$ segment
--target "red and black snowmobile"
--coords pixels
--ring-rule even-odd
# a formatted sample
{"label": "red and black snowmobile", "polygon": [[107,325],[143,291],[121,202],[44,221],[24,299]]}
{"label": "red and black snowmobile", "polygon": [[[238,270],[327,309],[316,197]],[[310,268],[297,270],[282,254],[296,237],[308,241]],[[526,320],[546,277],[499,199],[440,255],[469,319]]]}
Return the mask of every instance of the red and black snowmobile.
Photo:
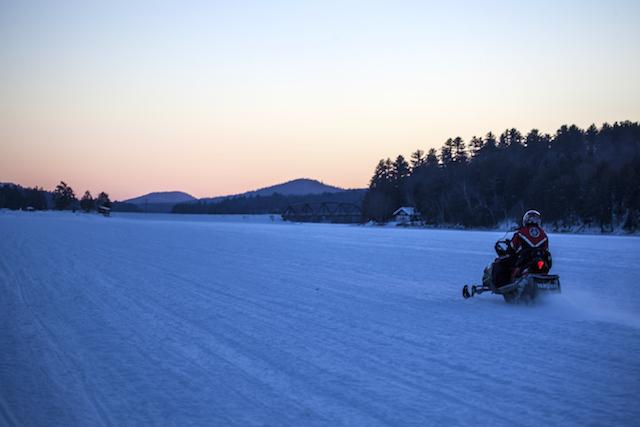
{"label": "red and black snowmobile", "polygon": [[542,293],[561,293],[559,276],[549,274],[552,264],[551,253],[546,249],[529,249],[517,254],[512,253],[510,241],[506,239],[497,241],[494,248],[498,256],[493,263],[484,269],[482,286],[473,285],[470,287],[466,284],[462,290],[463,298],[468,298],[489,291],[495,294],[502,295],[505,300],[510,303],[530,302],[534,300]]}

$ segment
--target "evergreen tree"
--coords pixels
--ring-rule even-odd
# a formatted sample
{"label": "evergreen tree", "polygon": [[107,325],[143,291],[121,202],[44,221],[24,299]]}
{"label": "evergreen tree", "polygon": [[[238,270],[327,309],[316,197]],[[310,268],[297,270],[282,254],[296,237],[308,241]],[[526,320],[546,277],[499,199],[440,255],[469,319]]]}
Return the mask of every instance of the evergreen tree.
{"label": "evergreen tree", "polygon": [[449,137],[441,148],[441,155],[440,157],[442,165],[445,167],[449,166],[453,161],[453,139]]}
{"label": "evergreen tree", "polygon": [[385,177],[385,181],[386,183],[390,183],[395,179],[394,172],[394,167],[393,163],[389,157],[385,161],[385,170],[386,174]]}
{"label": "evergreen tree", "polygon": [[402,155],[399,155],[394,162],[392,166],[392,178],[397,181],[401,181],[409,176],[411,170],[408,163]]}
{"label": "evergreen tree", "polygon": [[428,152],[425,162],[426,166],[437,166],[438,164],[438,160],[437,151],[435,148],[431,148]]}
{"label": "evergreen tree", "polygon": [[485,144],[484,140],[481,138],[474,136],[473,136],[470,143],[471,147],[472,155],[472,157],[475,157],[483,148]]}
{"label": "evergreen tree", "polygon": [[418,149],[413,153],[411,155],[411,170],[414,171],[424,165],[426,161],[425,154],[423,150]]}
{"label": "evergreen tree", "polygon": [[80,206],[83,211],[88,212],[95,210],[95,202],[90,192],[87,190],[84,194],[80,201]]}
{"label": "evergreen tree", "polygon": [[372,189],[378,188],[380,186],[384,183],[388,174],[386,167],[385,160],[381,159],[375,169],[374,174],[371,178],[369,188]]}
{"label": "evergreen tree", "polygon": [[452,141],[453,149],[453,161],[459,164],[466,163],[468,158],[466,150],[466,145],[461,137],[457,137]]}
{"label": "evergreen tree", "polygon": [[72,205],[76,198],[73,189],[69,186],[62,180],[56,187],[53,193],[54,206],[58,210],[62,210],[69,209]]}
{"label": "evergreen tree", "polygon": [[483,142],[482,148],[476,153],[476,157],[483,158],[489,157],[491,155],[497,152],[497,141],[495,136],[492,132],[488,132],[485,136]]}
{"label": "evergreen tree", "polygon": [[507,148],[509,145],[509,137],[508,133],[509,131],[507,128],[499,137],[498,148],[503,149]]}
{"label": "evergreen tree", "polygon": [[371,219],[375,221],[385,221],[389,219],[396,208],[398,193],[395,176],[394,165],[388,157],[386,160],[380,160],[374,171],[374,175],[371,180],[370,188],[363,200],[363,210],[367,212],[367,219]]}
{"label": "evergreen tree", "polygon": [[512,147],[521,146],[523,143],[523,139],[522,135],[517,129],[513,128],[508,131],[509,146],[514,146]]}
{"label": "evergreen tree", "polygon": [[112,203],[111,202],[108,194],[104,192],[101,192],[96,199],[95,203],[98,209],[102,207],[111,208]]}

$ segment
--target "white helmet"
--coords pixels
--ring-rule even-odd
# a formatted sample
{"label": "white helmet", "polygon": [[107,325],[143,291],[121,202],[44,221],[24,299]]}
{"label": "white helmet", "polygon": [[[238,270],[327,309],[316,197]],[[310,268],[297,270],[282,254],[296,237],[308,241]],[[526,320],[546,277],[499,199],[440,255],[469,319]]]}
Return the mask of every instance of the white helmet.
{"label": "white helmet", "polygon": [[528,210],[523,216],[522,221],[522,225],[525,226],[531,224],[535,224],[539,226],[541,225],[541,215],[538,211],[534,210]]}

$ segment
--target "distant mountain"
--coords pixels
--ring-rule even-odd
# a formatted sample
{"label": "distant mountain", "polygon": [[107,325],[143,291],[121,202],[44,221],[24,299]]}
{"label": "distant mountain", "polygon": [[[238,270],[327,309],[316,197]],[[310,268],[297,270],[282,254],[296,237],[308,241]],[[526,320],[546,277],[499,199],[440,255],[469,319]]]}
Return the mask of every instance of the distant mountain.
{"label": "distant mountain", "polygon": [[169,191],[167,192],[155,192],[119,202],[115,202],[112,208],[115,211],[144,212],[165,213],[170,212],[176,204],[198,200],[189,194],[181,191]]}
{"label": "distant mountain", "polygon": [[229,198],[245,197],[246,198],[259,196],[263,197],[272,196],[276,193],[285,196],[313,195],[327,193],[336,193],[346,191],[338,187],[327,185],[319,181],[305,178],[302,178],[248,192],[233,195],[199,199],[199,201],[206,203],[216,203]]}
{"label": "distant mountain", "polygon": [[179,191],[169,191],[165,192],[154,192],[144,195],[123,201],[122,202],[136,205],[153,204],[176,204],[196,200],[194,197],[187,193]]}
{"label": "distant mountain", "polygon": [[[161,212],[168,212],[177,211],[173,208],[177,205],[183,206],[187,205],[209,205],[231,200],[240,199],[252,200],[258,197],[262,198],[279,197],[291,198],[301,196],[312,197],[322,195],[336,195],[345,193],[341,199],[360,200],[360,193],[351,193],[347,194],[345,190],[338,187],[327,185],[317,180],[303,178],[239,194],[197,199],[186,193],[177,191],[169,192],[156,192],[115,203],[113,207],[114,211]],[[265,204],[272,205],[275,201],[265,201],[258,203],[249,202],[252,207],[232,208],[242,210],[253,211],[258,205]],[[179,211],[190,211],[191,208],[179,208]],[[285,203],[281,199],[277,199],[280,204]]]}
{"label": "distant mountain", "polygon": [[302,178],[267,187],[243,194],[245,197],[258,196],[268,196],[276,193],[287,196],[296,195],[304,195],[341,192],[345,190],[334,186],[327,185],[317,180]]}

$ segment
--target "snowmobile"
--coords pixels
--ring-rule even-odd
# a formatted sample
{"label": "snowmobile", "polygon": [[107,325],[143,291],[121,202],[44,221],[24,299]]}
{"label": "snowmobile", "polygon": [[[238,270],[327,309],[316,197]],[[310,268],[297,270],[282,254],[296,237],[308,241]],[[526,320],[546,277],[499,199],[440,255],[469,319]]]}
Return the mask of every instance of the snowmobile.
{"label": "snowmobile", "polygon": [[[546,250],[529,250],[517,255],[510,253],[510,241],[506,239],[497,241],[494,247],[498,256],[495,261],[484,269],[482,286],[472,285],[465,285],[462,290],[463,297],[466,299],[489,291],[494,294],[502,295],[505,301],[509,303],[530,303],[543,293],[561,293],[560,276],[549,274],[552,264],[551,254]],[[503,280],[506,274],[508,280]]]}

